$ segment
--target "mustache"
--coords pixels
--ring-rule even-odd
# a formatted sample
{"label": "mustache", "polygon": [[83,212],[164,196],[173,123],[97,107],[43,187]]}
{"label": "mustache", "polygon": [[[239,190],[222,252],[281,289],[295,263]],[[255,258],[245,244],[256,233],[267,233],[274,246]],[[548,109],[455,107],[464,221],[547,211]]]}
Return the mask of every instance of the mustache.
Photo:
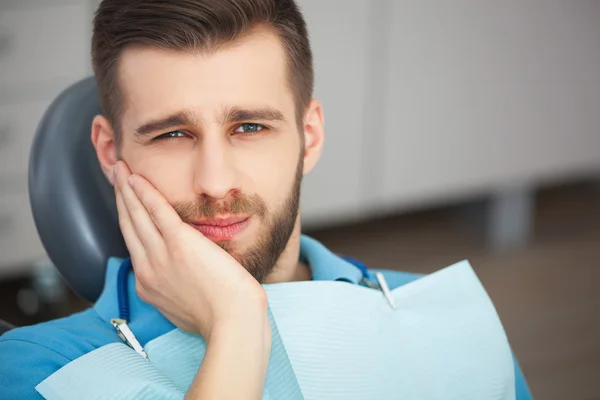
{"label": "mustache", "polygon": [[224,200],[219,200],[203,195],[190,202],[175,203],[173,207],[183,221],[187,221],[205,218],[213,218],[219,215],[228,214],[241,214],[256,215],[263,218],[267,215],[267,208],[265,202],[257,195],[245,195],[237,191]]}

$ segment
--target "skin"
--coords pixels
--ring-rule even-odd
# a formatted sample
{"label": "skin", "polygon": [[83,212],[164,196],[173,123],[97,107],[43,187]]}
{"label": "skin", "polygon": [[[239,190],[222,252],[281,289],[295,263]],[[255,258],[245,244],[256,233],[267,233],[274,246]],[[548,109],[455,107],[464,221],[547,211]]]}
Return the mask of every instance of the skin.
{"label": "skin", "polygon": [[[177,326],[190,332],[201,334],[207,341],[206,356],[186,399],[261,398],[271,346],[271,332],[267,317],[267,297],[261,285],[243,266],[245,253],[261,244],[259,239],[268,235],[271,221],[280,215],[290,195],[301,161],[303,175],[312,170],[320,157],[324,140],[322,108],[315,99],[308,104],[302,121],[296,121],[294,97],[288,83],[285,51],[277,36],[268,29],[254,31],[239,41],[212,54],[199,54],[138,47],[125,49],[119,61],[119,79],[125,100],[120,126],[122,141],[117,149],[113,127],[103,116],[95,117],[92,128],[92,138],[101,166],[115,188],[121,228],[133,261],[137,292],[144,301],[151,303]],[[225,204],[235,195],[258,198],[265,207],[265,219],[252,214],[245,229],[226,243],[216,243],[206,237],[178,213],[176,206],[207,198],[216,205]],[[293,233],[263,283],[273,283],[311,279],[309,267],[299,262],[300,216],[293,220]],[[188,121],[139,134],[140,127],[176,113],[186,113]],[[276,110],[279,118],[228,118],[236,110]],[[262,124],[267,129],[245,124]]]}

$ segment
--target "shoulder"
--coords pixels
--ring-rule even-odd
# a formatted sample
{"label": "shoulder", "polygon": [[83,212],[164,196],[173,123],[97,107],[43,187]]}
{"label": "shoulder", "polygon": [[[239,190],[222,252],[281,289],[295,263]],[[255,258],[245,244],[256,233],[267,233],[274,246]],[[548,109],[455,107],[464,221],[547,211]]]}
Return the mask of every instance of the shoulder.
{"label": "shoulder", "polygon": [[114,341],[118,341],[118,337],[108,324],[99,317],[95,310],[90,309],[68,317],[30,326],[14,329],[0,336],[0,399],[10,398],[37,399],[41,398],[34,389],[36,385],[73,360],[97,348]]}
{"label": "shoulder", "polygon": [[0,345],[5,348],[17,343],[25,343],[50,350],[70,360],[74,359],[112,341],[119,341],[118,337],[114,330],[107,322],[103,321],[94,309],[90,308],[82,312],[74,314],[68,317],[54,320],[30,326],[13,329],[0,337]]}
{"label": "shoulder", "polygon": [[415,273],[400,271],[380,269],[369,269],[368,271],[371,280],[375,280],[375,274],[379,272],[383,274],[388,285],[391,290],[416,280],[424,276],[425,275]]}

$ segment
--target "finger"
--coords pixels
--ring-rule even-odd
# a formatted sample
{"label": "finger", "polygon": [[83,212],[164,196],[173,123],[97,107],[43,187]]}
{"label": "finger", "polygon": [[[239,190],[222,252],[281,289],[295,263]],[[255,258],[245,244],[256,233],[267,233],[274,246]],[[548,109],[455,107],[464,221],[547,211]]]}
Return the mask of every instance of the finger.
{"label": "finger", "polygon": [[150,216],[154,223],[158,227],[166,242],[169,238],[173,238],[180,230],[183,223],[181,219],[177,213],[162,194],[148,181],[141,176],[133,174],[129,176],[129,181],[131,186]]}
{"label": "finger", "polygon": [[126,208],[118,185],[115,185],[115,194],[120,228],[131,258],[132,258],[132,264],[141,265],[146,258],[145,250],[143,245],[139,238],[138,238]]}
{"label": "finger", "polygon": [[119,187],[125,207],[127,210],[133,227],[138,237],[141,241],[147,253],[154,257],[161,257],[165,246],[164,241],[160,232],[155,225],[150,215],[127,181],[129,176],[128,171],[122,163],[118,168],[117,177]]}

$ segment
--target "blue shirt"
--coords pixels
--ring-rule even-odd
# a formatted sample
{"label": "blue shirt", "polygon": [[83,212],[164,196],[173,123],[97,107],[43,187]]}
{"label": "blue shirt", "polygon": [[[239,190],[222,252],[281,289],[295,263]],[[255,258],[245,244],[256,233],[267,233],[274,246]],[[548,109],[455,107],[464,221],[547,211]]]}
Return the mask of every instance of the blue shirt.
{"label": "blue shirt", "polygon": [[[66,364],[100,347],[120,340],[109,319],[119,317],[117,294],[117,273],[122,260],[113,258],[108,262],[105,284],[102,293],[93,307],[68,317],[12,330],[0,337],[0,399],[42,399],[41,395],[35,390],[36,386]],[[306,236],[301,236],[300,259],[310,266],[314,280],[342,280],[357,284],[361,280],[362,272],[357,267],[334,254],[318,242]],[[142,345],[176,328],[158,310],[138,297],[135,288],[134,274],[130,272],[128,279],[128,292],[130,308],[130,327]],[[422,275],[402,272],[369,270],[368,273],[372,281],[376,272],[382,272],[391,290],[417,279]],[[532,399],[519,366],[515,359],[516,399],[521,400]]]}

